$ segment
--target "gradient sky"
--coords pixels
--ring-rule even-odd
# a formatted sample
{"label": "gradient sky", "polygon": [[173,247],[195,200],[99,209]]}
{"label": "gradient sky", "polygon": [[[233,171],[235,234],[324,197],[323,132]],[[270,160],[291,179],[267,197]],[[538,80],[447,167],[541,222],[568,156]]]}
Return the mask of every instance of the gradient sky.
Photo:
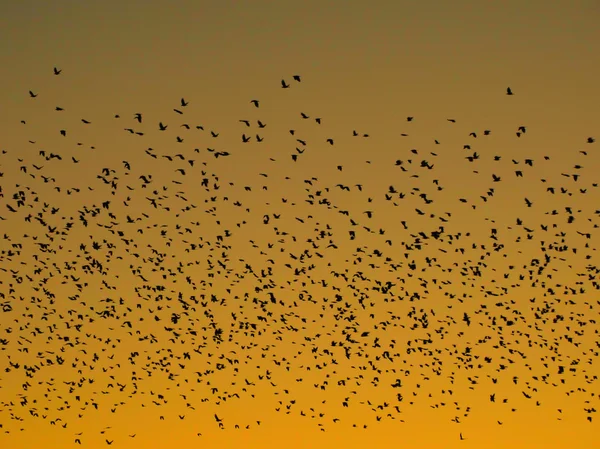
{"label": "gradient sky", "polygon": [[[600,3],[596,1],[278,1],[165,1],[40,2],[0,2],[0,152],[0,235],[0,303],[9,306],[0,319],[0,447],[9,449],[78,447],[91,448],[129,448],[365,448],[597,448],[600,417],[584,409],[600,409],[598,382],[599,298],[595,277],[599,168],[598,143],[587,144],[588,137],[600,138]],[[213,295],[226,301],[197,306],[177,324],[169,323],[179,295]],[[414,247],[419,231],[429,235],[443,225],[445,238]],[[257,325],[261,335],[243,335],[231,315]],[[82,225],[79,211],[101,207],[108,200],[111,206]],[[352,325],[351,359],[330,341],[342,341]],[[165,285],[171,300],[155,301],[160,292],[138,289],[143,285]],[[212,339],[211,320],[223,329],[227,341],[217,345]],[[531,259],[544,260],[543,246],[553,260],[541,275]],[[254,296],[274,315],[261,323]],[[374,290],[375,281],[396,283],[389,295]],[[331,272],[345,273],[351,278],[357,271],[370,280],[345,281]],[[218,362],[227,365],[221,375],[199,376],[194,373],[215,370]],[[105,276],[89,265],[91,255],[109,271]],[[97,312],[108,309],[113,299],[116,317],[101,318]],[[429,328],[410,328],[427,312]],[[385,349],[398,354],[393,363],[379,358]],[[405,353],[431,337],[428,350]],[[386,200],[390,185],[406,197]],[[53,305],[39,286],[42,279],[55,298]],[[45,366],[28,378],[24,366]],[[340,312],[357,315],[354,321],[335,318]],[[44,224],[24,219],[42,212]],[[127,358],[134,350],[140,354],[134,367]],[[207,148],[231,153],[217,159]],[[512,328],[499,322],[509,317],[518,321]],[[76,260],[80,267],[69,272],[65,264]],[[285,303],[271,305],[269,291]],[[225,429],[218,428],[213,414],[223,418]],[[60,354],[65,365],[47,364]],[[308,272],[296,276],[285,264]],[[153,174],[148,188],[139,177]],[[185,251],[193,243],[205,245],[195,251]],[[13,194],[26,196],[20,208]],[[400,265],[393,272],[384,257]],[[47,160],[39,151],[62,156]],[[193,351],[206,335],[201,354]],[[468,346],[477,358],[461,355]],[[152,333],[158,342],[138,339]],[[41,241],[56,253],[42,252]],[[227,278],[218,260],[231,270]],[[241,398],[218,399],[237,392]],[[331,308],[337,293],[344,299]],[[404,387],[390,387],[400,377]],[[357,302],[365,294],[366,310]],[[253,139],[242,144],[242,132]],[[408,300],[417,291],[422,300]]]}

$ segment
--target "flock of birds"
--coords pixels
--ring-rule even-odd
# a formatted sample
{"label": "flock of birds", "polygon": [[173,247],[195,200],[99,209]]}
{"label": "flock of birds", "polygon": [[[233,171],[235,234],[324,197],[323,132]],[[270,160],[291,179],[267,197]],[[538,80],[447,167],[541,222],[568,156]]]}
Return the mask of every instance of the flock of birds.
{"label": "flock of birds", "polygon": [[[459,152],[444,148],[490,185],[472,198],[438,197],[452,192],[453,185],[445,185],[438,153],[409,149],[406,158],[390,162],[397,175],[387,189],[370,192],[366,182],[335,182],[345,174],[343,161],[336,165],[330,178],[300,177],[291,169],[284,188],[268,180],[285,175],[279,156],[270,158],[259,176],[264,185],[243,185],[227,176],[240,154],[219,145],[220,132],[191,122],[190,101],[183,98],[173,107],[172,118],[151,124],[142,111],[113,118],[127,123],[122,129],[132,149],[115,164],[94,147],[83,153],[77,140],[81,126],[94,127],[94,120],[80,119],[82,125],[55,130],[65,142],[63,149],[48,150],[42,141],[29,140],[30,149],[2,149],[0,156],[0,381],[0,428],[7,433],[26,429],[26,421],[41,420],[63,427],[75,445],[87,438],[78,428],[78,420],[103,410],[117,414],[125,406],[156,408],[156,420],[191,419],[198,408],[208,408],[218,429],[248,429],[262,422],[255,418],[232,424],[219,409],[223,404],[266,394],[258,386],[272,390],[276,412],[312,418],[322,430],[345,421],[344,408],[365,407],[379,420],[410,421],[410,406],[420,402],[447,413],[459,425],[475,410],[461,390],[483,392],[489,407],[479,412],[495,416],[545,404],[541,391],[562,390],[565,411],[575,399],[589,423],[596,411],[599,338],[597,289],[599,268],[593,264],[593,240],[600,210],[557,206],[595,189],[580,163],[553,179],[541,179],[555,209],[525,219],[510,214],[540,206],[527,197],[503,214],[503,222],[480,216],[473,228],[487,229],[485,242],[469,230],[451,231],[461,214],[440,209],[454,207],[479,211],[493,203],[500,187],[526,177],[532,186],[538,159],[508,160],[501,155],[478,154],[477,138],[492,135],[492,130],[472,131]],[[326,120],[300,111],[297,126],[287,132],[292,151],[280,157],[299,168],[307,154],[337,144],[337,136],[327,136],[320,142],[310,141],[301,130],[305,122],[324,127]],[[239,120],[239,145],[267,145],[271,124],[260,116],[262,101],[251,99],[248,116]],[[49,104],[43,92],[28,91],[32,106],[70,115],[64,107]],[[147,144],[154,132],[170,138],[173,144],[159,151]],[[281,89],[301,88],[301,76],[281,81]],[[377,218],[399,216],[395,228],[383,227]],[[180,403],[178,417],[161,411],[167,403]],[[108,446],[117,440],[106,427],[101,433]],[[370,134],[348,129],[348,138],[369,138]],[[188,146],[203,137],[210,142],[204,149]],[[483,159],[493,164],[494,172],[483,174]],[[93,179],[83,175],[85,164],[96,172]],[[515,137],[524,137],[528,127],[518,126]],[[153,380],[163,378],[163,391]],[[298,394],[303,385],[313,393]],[[56,67],[54,76],[66,76]],[[594,144],[589,136],[580,143]],[[560,420],[564,407],[555,410]],[[303,164],[303,172],[316,165]]]}

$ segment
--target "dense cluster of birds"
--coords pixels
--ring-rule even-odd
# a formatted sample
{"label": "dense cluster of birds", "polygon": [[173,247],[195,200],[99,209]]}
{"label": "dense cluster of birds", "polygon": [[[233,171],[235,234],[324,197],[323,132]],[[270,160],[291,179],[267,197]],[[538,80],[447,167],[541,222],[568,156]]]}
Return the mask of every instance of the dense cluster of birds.
{"label": "dense cluster of birds", "polygon": [[[349,180],[342,155],[327,179],[311,176],[322,152],[352,138],[371,142],[370,133],[349,129],[345,136],[326,135],[318,142],[303,135],[303,125],[326,128],[325,118],[298,111],[299,125],[286,132],[291,151],[276,149],[257,175],[260,185],[243,185],[230,174],[240,165],[240,149],[268,147],[271,124],[261,116],[261,99],[248,101],[248,116],[239,119],[239,146],[223,148],[218,130],[193,122],[193,100],[181,98],[162,122],[150,122],[141,111],[114,115],[129,149],[120,161],[110,161],[101,150],[77,140],[96,123],[45,99],[45,92],[28,91],[32,107],[67,116],[74,125],[54,130],[66,144],[51,151],[42,141],[30,140],[24,148],[1,148],[0,161],[0,386],[0,426],[3,432],[23,431],[33,419],[63,427],[74,445],[85,440],[76,420],[105,409],[117,414],[121,406],[156,407],[158,420],[181,419],[207,406],[217,428],[248,429],[262,422],[249,415],[247,422],[228,422],[219,405],[272,391],[276,411],[312,418],[323,431],[344,421],[344,408],[365,407],[379,420],[410,421],[410,407],[420,401],[437,410],[449,410],[449,419],[460,425],[474,410],[466,393],[476,390],[490,405],[479,412],[495,416],[530,406],[545,406],[542,393],[554,388],[565,394],[556,416],[578,407],[590,423],[596,410],[599,343],[598,273],[592,244],[600,210],[579,208],[570,203],[598,186],[585,175],[583,163],[536,181],[534,168],[548,160],[524,156],[521,160],[479,153],[477,143],[493,134],[491,129],[471,131],[457,150],[433,138],[431,142],[488,186],[458,198],[437,152],[414,149],[388,164],[396,176],[384,189],[369,189],[369,180]],[[485,216],[501,189],[527,177],[516,193],[522,195],[494,219]],[[541,184],[552,201],[548,210],[527,191]],[[147,144],[157,134],[173,143],[160,151]],[[301,76],[281,80],[281,89],[302,88]],[[166,404],[180,401],[178,417],[161,411]],[[512,131],[521,140],[529,130],[521,124]],[[109,446],[116,440],[106,428],[102,436]],[[314,392],[308,396],[297,393],[304,384]],[[581,137],[582,146],[594,143],[594,137]],[[403,137],[416,118],[408,116]],[[455,118],[445,118],[446,126],[457,126]],[[572,153],[585,159],[587,148]],[[204,138],[210,144],[194,148]],[[56,67],[53,75],[66,76]]]}

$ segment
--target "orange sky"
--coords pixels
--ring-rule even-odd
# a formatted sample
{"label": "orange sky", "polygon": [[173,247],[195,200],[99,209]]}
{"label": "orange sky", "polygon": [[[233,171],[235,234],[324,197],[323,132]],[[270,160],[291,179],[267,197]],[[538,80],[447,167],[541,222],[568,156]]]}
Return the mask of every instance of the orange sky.
{"label": "orange sky", "polygon": [[[0,448],[87,448],[171,448],[331,448],[597,448],[599,296],[597,292],[598,157],[599,113],[600,6],[597,1],[245,2],[241,1],[20,2],[0,4],[0,174],[0,304]],[[223,342],[214,340],[215,328],[223,330]]]}

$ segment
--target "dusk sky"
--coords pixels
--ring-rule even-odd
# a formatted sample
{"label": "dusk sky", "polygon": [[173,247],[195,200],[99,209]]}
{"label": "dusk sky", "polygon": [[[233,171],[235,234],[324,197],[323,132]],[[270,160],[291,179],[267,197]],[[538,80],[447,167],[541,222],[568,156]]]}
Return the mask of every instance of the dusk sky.
{"label": "dusk sky", "polygon": [[0,2],[0,333],[0,449],[127,448],[474,448],[599,449],[600,268],[598,264],[600,97],[600,1],[584,1],[161,1],[40,1]]}

